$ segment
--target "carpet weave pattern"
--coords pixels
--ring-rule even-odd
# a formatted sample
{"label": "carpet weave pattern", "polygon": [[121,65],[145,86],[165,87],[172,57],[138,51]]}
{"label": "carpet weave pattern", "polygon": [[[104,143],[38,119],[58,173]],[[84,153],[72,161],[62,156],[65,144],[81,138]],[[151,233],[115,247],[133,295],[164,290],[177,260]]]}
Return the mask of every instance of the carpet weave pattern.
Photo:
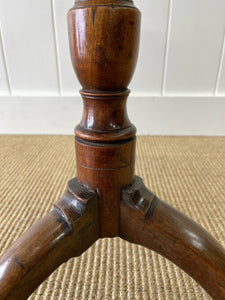
{"label": "carpet weave pattern", "polygon": [[[72,259],[57,270],[33,293],[29,300],[84,299],[124,300],[128,299],[161,300],[192,300],[211,299],[196,282],[177,267],[162,257],[147,249],[115,238],[99,240],[88,251],[78,258]],[[207,230],[225,247],[225,138],[187,137],[138,137],[137,149],[136,174],[142,177],[145,184],[161,198],[199,223]],[[65,190],[67,181],[76,175],[74,148],[74,140],[72,136],[0,136],[0,253],[4,251],[27,229],[35,222],[49,211]]]}

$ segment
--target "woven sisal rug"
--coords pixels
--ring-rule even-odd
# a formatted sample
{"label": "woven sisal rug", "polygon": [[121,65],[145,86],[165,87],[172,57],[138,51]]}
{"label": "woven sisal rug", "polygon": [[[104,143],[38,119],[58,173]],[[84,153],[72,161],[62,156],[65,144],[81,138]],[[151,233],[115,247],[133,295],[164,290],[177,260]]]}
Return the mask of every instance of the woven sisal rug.
{"label": "woven sisal rug", "polygon": [[[72,299],[83,300],[92,299],[103,300],[119,299],[186,300],[192,300],[211,299],[202,288],[180,269],[162,257],[149,250],[115,238],[100,240],[80,257],[71,260],[57,270],[39,287],[29,299],[41,300]],[[146,185],[161,198],[192,218],[213,234],[225,248],[225,138],[187,137],[138,137],[137,149],[136,174],[142,177]],[[0,136],[0,253],[6,250],[26,229],[52,209],[53,203],[63,194],[68,180],[76,175],[76,169],[74,151],[74,140],[72,136]]]}

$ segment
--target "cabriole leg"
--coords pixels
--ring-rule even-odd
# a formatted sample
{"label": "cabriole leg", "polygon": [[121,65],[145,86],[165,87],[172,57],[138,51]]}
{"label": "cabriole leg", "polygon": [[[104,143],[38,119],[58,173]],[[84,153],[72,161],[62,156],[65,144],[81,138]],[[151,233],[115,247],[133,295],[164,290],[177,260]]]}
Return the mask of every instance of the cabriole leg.
{"label": "cabriole leg", "polygon": [[68,182],[68,190],[55,206],[53,210],[49,213],[35,225],[28,230],[0,259],[0,299],[10,299],[21,300],[25,299],[60,265],[72,257],[79,256],[91,246],[99,237],[98,217],[98,202],[96,193],[87,189],[80,185],[79,181],[75,178]]}
{"label": "cabriole leg", "polygon": [[158,198],[145,187],[141,179],[136,176],[134,184],[123,190],[122,196],[120,216],[120,236],[127,241],[139,244],[157,252],[170,260],[180,267],[200,284],[214,299],[221,300],[225,299],[225,251],[213,237],[199,225],[189,218],[167,204]]}

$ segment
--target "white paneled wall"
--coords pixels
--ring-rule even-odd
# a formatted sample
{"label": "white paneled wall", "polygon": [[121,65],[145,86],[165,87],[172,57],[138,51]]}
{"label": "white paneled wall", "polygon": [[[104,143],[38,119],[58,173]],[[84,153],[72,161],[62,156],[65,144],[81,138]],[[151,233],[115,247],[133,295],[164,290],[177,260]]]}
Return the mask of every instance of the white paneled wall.
{"label": "white paneled wall", "polygon": [[55,39],[54,34],[51,1],[41,0],[36,1],[32,0],[8,1],[0,0],[0,14],[2,38],[4,42],[9,72],[10,80],[12,88],[12,94],[21,96],[33,94],[42,95],[49,93],[57,94],[59,89],[58,84],[58,75],[55,45]]}
{"label": "white paneled wall", "polygon": [[171,0],[170,18],[169,22],[166,63],[164,90],[165,94],[175,94],[177,93],[214,95],[219,67],[221,61],[221,50],[223,41],[225,24],[225,0],[219,0],[215,1],[211,0],[205,0],[201,1],[197,0]]}
{"label": "white paneled wall", "polygon": [[57,49],[57,53],[59,62],[60,82],[60,88],[61,94],[65,95],[69,94],[73,94],[78,92],[80,88],[80,85],[74,73],[71,62],[68,42],[67,21],[67,16],[68,8],[72,8],[74,0],[52,0],[53,6],[53,10],[55,25],[55,30]]}
{"label": "white paneled wall", "polygon": [[139,4],[137,0],[136,3],[142,12],[142,22],[141,41],[140,46],[139,59],[136,72],[132,83],[130,87],[132,91],[136,93],[140,93],[156,95],[161,95],[164,70],[164,60],[166,43],[168,18],[169,0],[141,0]]}
{"label": "white paneled wall", "polygon": [[[135,3],[142,12],[142,29],[139,59],[137,69],[130,87],[132,91],[129,103],[129,110],[132,121],[139,127],[139,133],[146,134],[225,135],[225,0],[136,0]],[[73,5],[73,0],[0,0],[0,133],[72,133],[74,125],[79,122],[82,109],[82,104],[78,94],[80,85],[74,74],[70,59],[67,31],[67,23],[66,16],[67,12]]]}

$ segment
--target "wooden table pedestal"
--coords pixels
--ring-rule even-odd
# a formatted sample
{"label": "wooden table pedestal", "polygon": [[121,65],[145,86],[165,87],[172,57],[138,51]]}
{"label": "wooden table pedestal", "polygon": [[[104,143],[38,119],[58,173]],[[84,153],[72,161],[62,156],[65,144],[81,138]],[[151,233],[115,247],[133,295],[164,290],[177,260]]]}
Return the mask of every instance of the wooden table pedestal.
{"label": "wooden table pedestal", "polygon": [[68,12],[68,21],[70,48],[73,65],[82,87],[81,93],[84,105],[82,120],[75,130],[75,141],[77,165],[77,177],[69,181],[66,193],[55,205],[54,209],[23,235],[0,259],[0,299],[12,299],[19,300],[26,299],[58,266],[72,257],[79,256],[97,240],[104,237],[120,237],[130,242],[142,245],[157,252],[175,263],[193,278],[216,300],[225,299],[225,251],[212,236],[196,223],[158,198],[155,194],[149,191],[139,177],[135,175],[135,136],[136,130],[129,120],[126,109],[126,103],[129,93],[128,86],[134,72],[138,54],[140,30],[140,13],[131,0],[76,0],[74,7]]}

